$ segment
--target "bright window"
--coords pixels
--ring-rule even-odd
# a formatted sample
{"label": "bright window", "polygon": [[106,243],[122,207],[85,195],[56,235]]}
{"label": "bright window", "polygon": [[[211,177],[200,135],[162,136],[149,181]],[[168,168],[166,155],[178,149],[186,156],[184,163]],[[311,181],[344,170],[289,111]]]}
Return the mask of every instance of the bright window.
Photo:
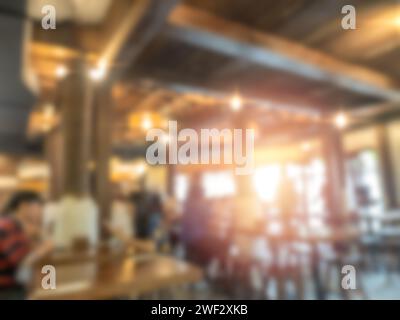
{"label": "bright window", "polygon": [[203,185],[206,198],[215,198],[227,196],[234,195],[236,191],[236,187],[233,175],[231,172],[212,172],[203,174]]}
{"label": "bright window", "polygon": [[189,184],[188,177],[184,175],[180,174],[176,176],[174,186],[174,192],[176,196],[176,198],[180,201],[185,201],[186,198],[188,193]]}
{"label": "bright window", "polygon": [[253,180],[256,191],[259,197],[264,201],[268,202],[272,202],[275,198],[279,183],[281,169],[279,164],[273,164],[275,165],[270,165],[262,167],[257,168],[254,173]]}

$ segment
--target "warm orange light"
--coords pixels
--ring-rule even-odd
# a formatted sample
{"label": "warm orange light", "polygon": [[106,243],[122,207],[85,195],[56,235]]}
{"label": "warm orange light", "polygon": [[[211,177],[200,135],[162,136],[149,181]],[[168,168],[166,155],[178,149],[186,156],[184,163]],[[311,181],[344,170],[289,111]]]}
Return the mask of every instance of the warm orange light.
{"label": "warm orange light", "polygon": [[127,181],[134,181],[143,175],[147,171],[147,166],[145,162],[141,160],[137,161],[125,161],[115,157],[111,159],[110,163],[111,167],[111,173],[110,177],[112,181],[116,182]]}
{"label": "warm orange light", "polygon": [[63,78],[67,75],[68,71],[68,69],[63,65],[59,65],[56,69],[55,73],[57,78],[61,79]]}
{"label": "warm orange light", "polygon": [[170,142],[171,138],[168,134],[164,134],[162,137],[162,142],[166,144],[168,144]]}
{"label": "warm orange light", "polygon": [[240,96],[238,95],[236,95],[232,97],[230,102],[231,108],[232,110],[237,111],[241,109],[242,107],[242,100]]}
{"label": "warm orange light", "polygon": [[139,163],[136,168],[136,173],[139,175],[143,175],[145,173],[146,169],[146,168],[145,164],[141,163]]}
{"label": "warm orange light", "polygon": [[301,149],[305,152],[309,152],[311,149],[311,144],[308,142],[306,142],[301,145]]}
{"label": "warm orange light", "polygon": [[340,129],[345,128],[347,126],[348,122],[347,116],[342,112],[339,112],[335,117],[334,121],[336,126]]}
{"label": "warm orange light", "polygon": [[107,69],[107,62],[104,60],[100,60],[98,64],[97,63],[97,67],[93,68],[89,71],[89,75],[91,79],[95,81],[99,81],[103,79],[105,77]]}
{"label": "warm orange light", "polygon": [[154,112],[147,111],[145,112],[132,112],[128,117],[128,125],[130,129],[134,130],[138,129],[143,130],[148,130],[152,128],[164,128],[169,125],[168,124],[168,123],[163,116],[158,113]]}
{"label": "warm orange light", "polygon": [[141,125],[144,130],[150,130],[148,129],[152,128],[153,124],[151,118],[149,116],[145,116],[143,120],[142,121]]}
{"label": "warm orange light", "polygon": [[45,104],[42,108],[38,110],[34,110],[30,115],[29,122],[29,132],[34,135],[48,132],[54,128],[58,123],[58,118],[55,110],[53,104]]}

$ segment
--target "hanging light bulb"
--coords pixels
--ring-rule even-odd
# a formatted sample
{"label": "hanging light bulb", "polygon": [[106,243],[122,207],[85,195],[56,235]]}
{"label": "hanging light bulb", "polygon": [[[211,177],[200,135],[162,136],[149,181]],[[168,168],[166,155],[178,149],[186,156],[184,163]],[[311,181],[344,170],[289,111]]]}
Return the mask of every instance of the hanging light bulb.
{"label": "hanging light bulb", "polygon": [[60,79],[64,78],[68,73],[68,70],[64,65],[60,65],[56,67],[55,73],[57,78]]}
{"label": "hanging light bulb", "polygon": [[242,107],[242,101],[241,97],[237,94],[236,94],[231,98],[230,103],[231,109],[234,111],[239,111]]}
{"label": "hanging light bulb", "polygon": [[107,69],[107,62],[103,59],[99,61],[99,62],[95,68],[90,69],[89,74],[90,78],[95,81],[99,81],[103,79],[105,77]]}
{"label": "hanging light bulb", "polygon": [[143,175],[145,173],[146,169],[146,168],[145,164],[141,163],[139,163],[136,167],[136,173],[139,175]]}
{"label": "hanging light bulb", "polygon": [[399,12],[399,16],[394,19],[394,25],[398,27],[400,27],[400,14]]}
{"label": "hanging light bulb", "polygon": [[340,129],[342,129],[346,127],[348,123],[348,119],[346,115],[342,112],[341,112],[337,114],[334,119],[335,125]]}
{"label": "hanging light bulb", "polygon": [[141,125],[144,130],[150,130],[148,129],[152,128],[153,124],[151,119],[148,115],[144,117],[142,121]]}

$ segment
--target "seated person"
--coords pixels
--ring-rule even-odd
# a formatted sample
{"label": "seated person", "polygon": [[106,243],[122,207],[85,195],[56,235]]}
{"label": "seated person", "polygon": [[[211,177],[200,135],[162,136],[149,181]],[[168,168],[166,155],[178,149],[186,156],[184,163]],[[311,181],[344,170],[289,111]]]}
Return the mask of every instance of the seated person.
{"label": "seated person", "polygon": [[123,237],[128,240],[133,238],[134,232],[133,227],[132,229],[133,224],[134,208],[129,201],[126,200],[122,195],[118,195],[112,203],[111,207],[110,228]]}
{"label": "seated person", "polygon": [[135,215],[135,206],[129,201],[122,196],[123,195],[118,194],[112,204],[111,209],[111,213],[110,220],[105,221],[103,225],[105,229],[113,238],[113,243],[117,245],[122,245],[126,247],[134,249],[140,252],[150,252],[154,251],[154,242],[142,239],[134,239],[135,231],[133,227],[134,223],[133,222]]}
{"label": "seated person", "polygon": [[21,191],[12,196],[3,214],[0,218],[0,298],[20,299],[24,298],[24,285],[18,281],[18,271],[28,269],[50,251],[53,247],[51,242],[41,242],[42,220],[42,202],[40,198],[36,193],[27,191]]}

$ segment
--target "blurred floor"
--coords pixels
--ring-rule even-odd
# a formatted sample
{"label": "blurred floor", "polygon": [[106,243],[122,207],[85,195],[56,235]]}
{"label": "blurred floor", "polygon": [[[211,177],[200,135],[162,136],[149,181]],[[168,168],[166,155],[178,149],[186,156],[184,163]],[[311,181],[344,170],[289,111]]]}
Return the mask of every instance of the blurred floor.
{"label": "blurred floor", "polygon": [[368,295],[369,299],[400,299],[400,274],[391,273],[387,274],[381,273],[370,273],[365,275],[365,285]]}
{"label": "blurred floor", "polygon": [[[400,274],[376,272],[369,272],[364,274],[363,279],[364,285],[368,298],[372,300],[384,300],[382,299],[395,300],[400,299]],[[213,289],[213,285],[205,281],[194,286],[187,286],[178,290],[170,292],[163,292],[160,296],[152,298],[171,299],[181,299],[200,300],[204,299],[215,300],[233,299],[228,295]],[[312,283],[311,281],[307,281],[305,287],[306,292],[305,297],[306,300],[314,300],[315,298]],[[340,299],[338,292],[333,289],[327,296],[327,300],[335,300]],[[273,288],[267,288],[265,293],[273,293]],[[359,299],[356,293],[351,299]]]}

